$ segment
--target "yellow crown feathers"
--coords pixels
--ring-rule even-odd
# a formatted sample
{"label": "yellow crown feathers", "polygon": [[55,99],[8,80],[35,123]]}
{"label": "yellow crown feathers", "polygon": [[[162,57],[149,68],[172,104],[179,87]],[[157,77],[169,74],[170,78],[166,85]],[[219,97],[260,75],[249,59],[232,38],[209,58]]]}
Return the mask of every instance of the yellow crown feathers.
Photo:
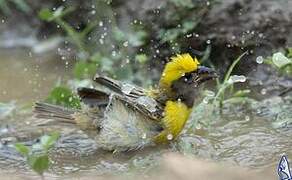
{"label": "yellow crown feathers", "polygon": [[168,88],[171,86],[172,82],[176,80],[185,75],[185,73],[191,72],[197,70],[199,64],[200,64],[196,58],[192,58],[188,53],[186,54],[176,55],[175,57],[171,57],[171,61],[167,63],[162,74],[160,81],[160,87],[164,88]]}

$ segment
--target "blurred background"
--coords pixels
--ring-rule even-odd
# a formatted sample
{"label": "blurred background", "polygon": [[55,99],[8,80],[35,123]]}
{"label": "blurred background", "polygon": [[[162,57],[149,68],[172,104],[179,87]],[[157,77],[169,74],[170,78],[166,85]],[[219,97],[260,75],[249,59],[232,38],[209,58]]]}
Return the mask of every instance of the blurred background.
{"label": "blurred background", "polygon": [[[38,97],[42,94],[46,94],[56,83],[56,78],[61,85],[66,85],[68,79],[83,80],[92,78],[96,71],[116,78],[129,81],[147,87],[157,82],[162,68],[173,54],[187,52],[199,58],[202,64],[215,67],[223,75],[232,61],[247,50],[250,55],[236,67],[236,71],[248,75],[253,79],[264,80],[266,73],[262,65],[258,70],[256,58],[260,61],[280,49],[286,51],[291,45],[291,2],[270,0],[260,3],[250,0],[241,1],[231,0],[227,1],[213,0],[181,0],[159,1],[153,0],[141,1],[137,0],[129,1],[108,1],[104,0],[90,1],[67,0],[61,1],[46,1],[38,2],[27,0],[4,0],[0,2],[1,22],[0,26],[1,68],[1,80],[4,84],[1,88],[3,96],[0,100],[31,98],[28,89],[34,93],[33,97]],[[25,93],[13,91],[14,81],[16,86],[27,87],[22,89]],[[11,90],[13,93],[6,93]]]}
{"label": "blurred background", "polygon": [[[0,135],[15,132],[24,124],[31,127],[31,107],[35,101],[44,101],[71,107],[80,107],[75,94],[76,88],[80,86],[93,86],[91,79],[97,72],[114,78],[137,84],[146,88],[153,87],[157,84],[163,67],[170,57],[178,53],[189,53],[200,60],[201,64],[214,68],[220,75],[218,82],[208,85],[208,91],[202,92],[201,100],[212,101],[211,105],[198,105],[192,122],[188,127],[196,130],[180,138],[177,143],[169,147],[130,155],[131,160],[125,162],[125,155],[116,160],[102,157],[86,166],[87,162],[71,162],[63,161],[49,171],[51,179],[56,174],[71,173],[87,170],[92,173],[105,174],[122,171],[127,173],[133,166],[145,175],[153,171],[147,168],[147,163],[156,165],[157,158],[166,151],[182,154],[190,154],[196,158],[200,158],[226,162],[235,166],[273,170],[276,179],[276,165],[282,153],[288,153],[292,159],[291,148],[292,143],[289,138],[292,134],[291,125],[292,99],[291,95],[292,83],[292,0],[268,0],[262,1],[248,0],[90,0],[0,0]],[[206,113],[214,107],[214,96],[219,97],[219,108],[222,115]],[[0,162],[6,166],[8,157],[4,156],[4,150]],[[212,165],[215,174],[222,172]],[[262,173],[254,177],[265,177]],[[189,161],[182,156],[181,161]],[[4,136],[5,144],[8,136]]]}

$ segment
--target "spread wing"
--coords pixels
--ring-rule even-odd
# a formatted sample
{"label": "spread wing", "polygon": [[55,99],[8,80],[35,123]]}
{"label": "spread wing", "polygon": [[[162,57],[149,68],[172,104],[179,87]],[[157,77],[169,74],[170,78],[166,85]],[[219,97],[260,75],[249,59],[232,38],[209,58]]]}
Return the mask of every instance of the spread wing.
{"label": "spread wing", "polygon": [[147,96],[146,90],[140,87],[112,79],[108,77],[96,75],[94,81],[100,86],[96,89],[88,88],[78,88],[78,94],[83,102],[88,105],[92,107],[97,106],[106,106],[109,102],[112,95],[113,95],[120,100],[132,108],[140,112],[151,119],[157,120],[162,118],[163,106],[159,103],[153,98]]}

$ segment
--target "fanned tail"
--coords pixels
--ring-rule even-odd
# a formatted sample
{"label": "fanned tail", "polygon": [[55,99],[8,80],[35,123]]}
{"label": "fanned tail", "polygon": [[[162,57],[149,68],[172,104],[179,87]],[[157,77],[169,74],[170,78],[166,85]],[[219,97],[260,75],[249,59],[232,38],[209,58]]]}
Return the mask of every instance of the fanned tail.
{"label": "fanned tail", "polygon": [[75,110],[59,106],[46,103],[42,103],[36,102],[34,108],[35,117],[40,118],[49,119],[53,119],[58,121],[59,122],[65,123],[76,124],[75,120],[73,116],[73,114],[77,111]]}

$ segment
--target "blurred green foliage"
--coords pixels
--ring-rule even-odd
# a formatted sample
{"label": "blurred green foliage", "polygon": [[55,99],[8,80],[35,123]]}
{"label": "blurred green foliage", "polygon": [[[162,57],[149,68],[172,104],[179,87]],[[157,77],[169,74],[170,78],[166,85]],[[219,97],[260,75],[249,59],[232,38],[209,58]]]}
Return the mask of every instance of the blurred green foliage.
{"label": "blurred green foliage", "polygon": [[[205,1],[203,0],[169,0],[164,6],[160,8],[160,15],[155,22],[159,25],[153,30],[158,32],[156,38],[159,43],[165,46],[170,48],[173,53],[177,53],[183,50],[190,45],[186,42],[188,42],[190,38],[195,38],[193,37],[199,36],[196,32],[197,28],[200,24],[207,13],[217,2],[216,0]],[[158,23],[162,21],[164,23]]]}
{"label": "blurred green foliage", "polygon": [[[92,78],[96,72],[116,78],[114,79],[126,80],[146,87],[153,84],[153,79],[157,79],[160,73],[149,67],[154,66],[155,60],[164,59],[172,54],[180,52],[185,45],[188,38],[194,35],[195,29],[207,12],[212,6],[215,0],[207,1],[200,0],[196,1],[186,0],[175,0],[165,1],[161,7],[157,7],[155,11],[160,12],[155,16],[144,17],[146,19],[132,19],[125,25],[118,20],[117,11],[118,6],[116,2],[103,0],[101,1],[93,0],[86,3],[88,7],[83,13],[81,19],[71,19],[79,13],[80,7],[75,4],[65,3],[59,3],[56,7],[50,8],[45,8],[39,11],[39,19],[53,24],[57,24],[57,28],[63,31],[66,41],[73,45],[77,51],[76,56],[76,62],[73,69],[74,77],[79,80]],[[53,102],[60,104],[58,96]]]}
{"label": "blurred green foliage", "polygon": [[42,176],[45,171],[48,170],[50,164],[49,155],[49,149],[53,146],[60,136],[59,133],[53,133],[50,135],[45,135],[40,138],[40,142],[34,144],[31,148],[20,143],[15,144],[14,146],[17,151],[26,158],[27,162],[28,165],[37,173]]}
{"label": "blurred green foliage", "polygon": [[[82,30],[78,30],[74,27],[64,20],[65,16],[73,12],[75,8],[74,7],[64,8],[62,5],[55,10],[43,9],[39,12],[39,17],[43,20],[56,23],[64,30],[67,40],[77,47],[78,51],[77,56],[77,63],[75,64],[74,71],[75,78],[81,79],[92,78],[98,68],[99,72],[105,73],[119,79],[127,79],[131,81],[138,80],[134,78],[141,77],[143,76],[134,76],[134,70],[141,61],[135,61],[135,55],[128,52],[127,48],[128,46],[137,47],[143,45],[147,34],[137,26],[133,27],[136,30],[132,33],[127,33],[120,30],[117,24],[110,5],[106,2],[102,1],[98,1],[96,6],[101,6],[105,8],[102,11],[109,13],[107,17],[111,23],[106,24],[102,19],[98,21],[99,17],[94,21],[89,22]],[[102,36],[106,34],[111,34],[111,40],[107,41],[101,37],[102,38],[96,39],[94,46],[90,40],[91,38],[91,32],[98,29],[100,26],[108,30]],[[109,51],[112,48],[106,48],[102,47],[96,52],[96,42],[97,40],[104,46],[113,46],[113,50]],[[143,61],[144,63],[147,59],[145,54]],[[125,73],[119,73],[122,69]],[[144,69],[140,69],[140,71],[144,71]]]}
{"label": "blurred green foliage", "polygon": [[72,92],[69,88],[60,86],[53,88],[49,95],[47,99],[46,98],[46,102],[72,108],[80,109],[81,107],[79,98],[73,93]]}
{"label": "blurred green foliage", "polygon": [[11,15],[12,13],[12,12],[11,8],[14,7],[23,12],[28,13],[32,11],[30,7],[26,2],[25,0],[0,0],[0,11],[4,13],[6,15]]}

